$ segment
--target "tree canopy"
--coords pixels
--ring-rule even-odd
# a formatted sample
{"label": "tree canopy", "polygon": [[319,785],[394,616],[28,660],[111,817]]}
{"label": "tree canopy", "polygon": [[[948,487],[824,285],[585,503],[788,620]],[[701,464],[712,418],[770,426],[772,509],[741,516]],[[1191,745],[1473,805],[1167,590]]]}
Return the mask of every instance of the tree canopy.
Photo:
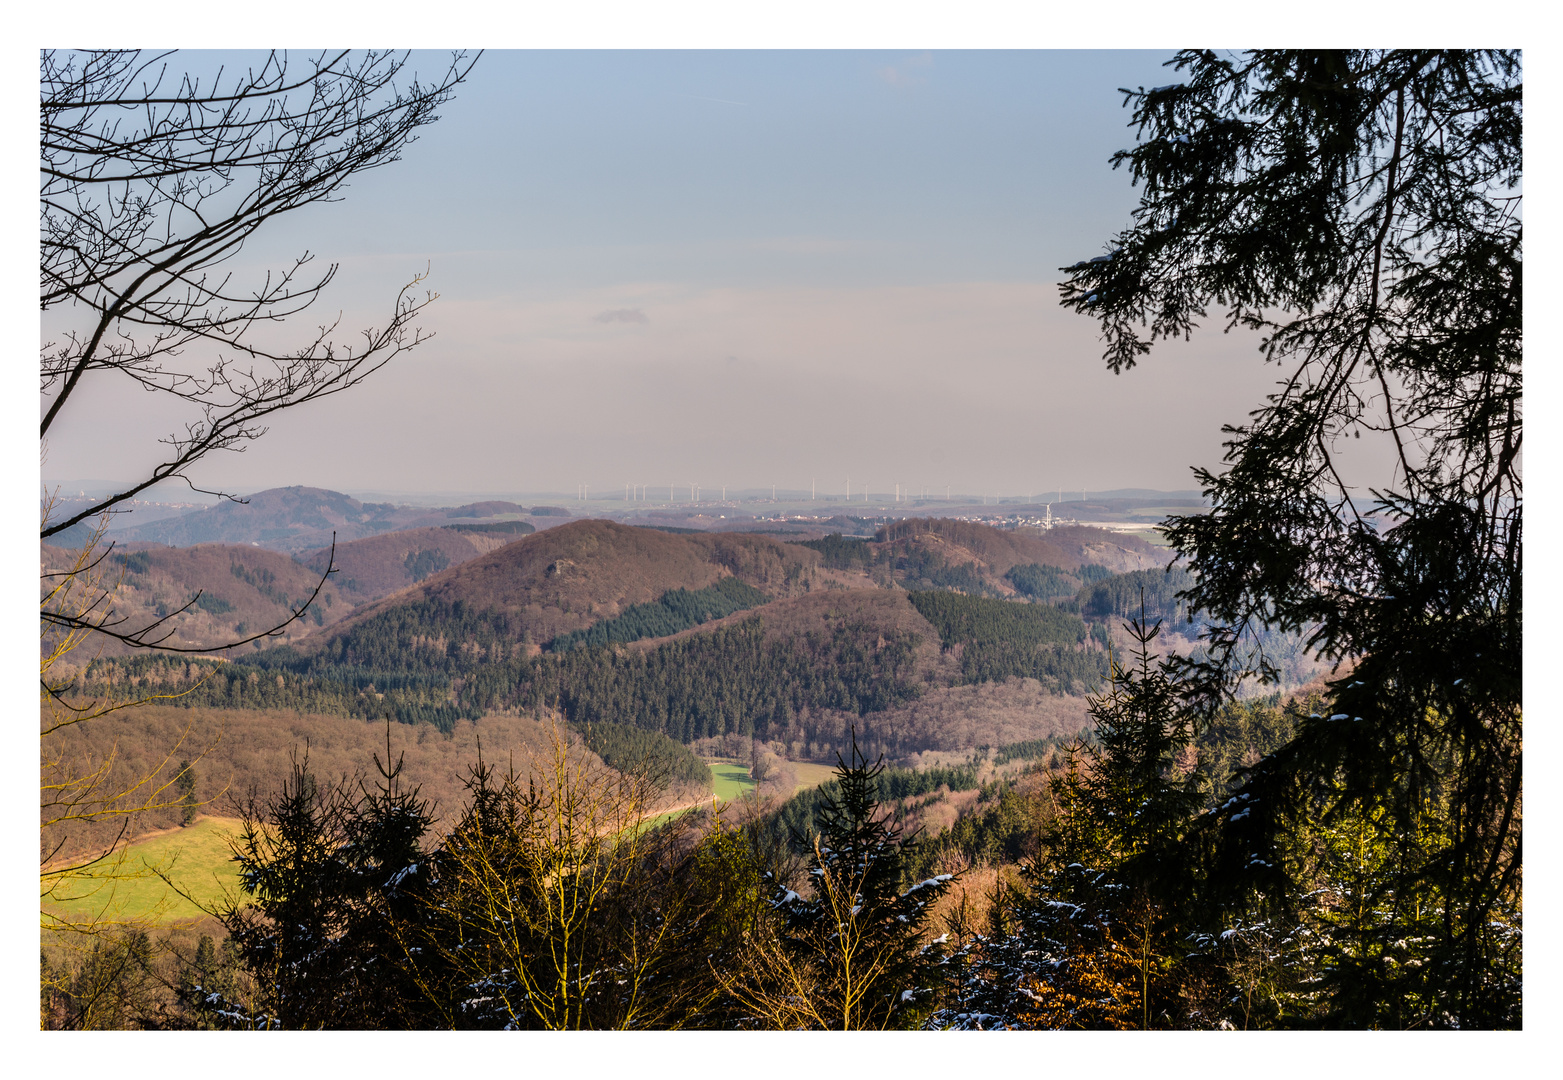
{"label": "tree canopy", "polygon": [[[1222,849],[1235,878],[1277,896],[1296,886],[1276,845],[1291,823],[1308,814],[1372,822],[1398,845],[1400,894],[1430,888],[1442,910],[1435,960],[1418,977],[1428,982],[1429,1014],[1469,1027],[1513,1020],[1514,946],[1520,872],[1522,574],[1521,63],[1518,51],[1182,51],[1171,62],[1181,81],[1125,92],[1139,140],[1113,158],[1142,190],[1132,223],[1099,256],[1064,269],[1063,304],[1101,322],[1109,368],[1125,372],[1161,338],[1189,335],[1214,307],[1227,325],[1259,331],[1264,359],[1280,366],[1279,385],[1242,425],[1231,426],[1222,470],[1196,470],[1211,512],[1172,519],[1167,535],[1196,578],[1182,596],[1206,623],[1204,656],[1189,668],[1196,692],[1212,706],[1244,676],[1276,677],[1258,641],[1265,626],[1308,633],[1310,647],[1340,663],[1329,708],[1302,722],[1290,743],[1249,771],[1244,808],[1225,811]],[[1392,474],[1355,476],[1343,450],[1363,437],[1387,448]],[[1436,837],[1419,825],[1432,805],[1448,818]],[[1386,994],[1389,974],[1362,970]]]}

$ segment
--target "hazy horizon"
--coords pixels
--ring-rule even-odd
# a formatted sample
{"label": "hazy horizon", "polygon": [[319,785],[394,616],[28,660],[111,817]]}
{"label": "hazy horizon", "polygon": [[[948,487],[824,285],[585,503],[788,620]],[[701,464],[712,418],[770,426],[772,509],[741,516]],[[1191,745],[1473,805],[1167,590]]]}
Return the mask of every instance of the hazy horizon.
{"label": "hazy horizon", "polygon": [[[448,506],[487,500],[607,504],[626,502],[623,486],[619,489],[589,489],[585,497],[578,491],[503,489],[461,489],[326,488],[365,502],[392,502],[413,505]],[[968,491],[957,488],[924,493],[908,489],[900,494],[908,508],[922,502],[947,502],[964,506],[990,500],[995,504],[1056,503],[1095,499],[1199,498],[1199,489],[1164,490],[1147,488],[1069,489],[1030,492]],[[770,487],[698,489],[698,502],[763,502],[773,499],[790,503],[811,501],[810,489],[778,486],[773,497]],[[186,504],[215,505],[225,500],[221,496],[180,490],[181,486],[161,484],[140,493],[139,501],[163,505]],[[126,485],[100,478],[61,482],[58,493],[61,498],[103,497],[123,489]],[[661,484],[633,496],[628,505],[684,505],[692,502],[689,485],[679,488]],[[815,490],[816,502],[846,507],[864,502],[861,490],[854,493],[849,503],[841,495]],[[896,498],[896,491],[868,491],[871,509]],[[298,483],[230,493],[242,498],[277,488],[322,486]],[[114,527],[134,525],[128,516]]]}
{"label": "hazy horizon", "polygon": [[[191,473],[196,485],[239,493],[297,484],[350,492],[609,493],[627,485],[815,489],[822,494],[907,489],[1021,496],[1059,489],[1191,491],[1191,466],[1219,467],[1223,424],[1241,423],[1275,382],[1250,333],[1222,334],[1219,312],[1188,342],[1160,343],[1134,372],[1107,373],[1093,321],[1058,308],[1058,267],[1096,255],[1128,221],[1137,193],[1108,157],[1134,141],[1118,88],[1176,81],[1161,52],[490,52],[401,161],[355,179],[342,201],[279,217],[234,263],[235,274],[256,276],[308,250],[342,268],[317,307],[287,324],[294,337],[342,313],[343,338],[382,322],[398,287],[428,265],[438,300],[422,322],[436,337],[348,393],[284,414],[244,455],[213,454]],[[172,411],[128,408],[123,387],[106,381],[61,415],[42,470],[45,487],[80,488],[82,478],[137,474],[178,419]],[[246,64],[248,55],[191,53],[186,65]],[[414,66],[431,72],[444,54],[422,52]]]}

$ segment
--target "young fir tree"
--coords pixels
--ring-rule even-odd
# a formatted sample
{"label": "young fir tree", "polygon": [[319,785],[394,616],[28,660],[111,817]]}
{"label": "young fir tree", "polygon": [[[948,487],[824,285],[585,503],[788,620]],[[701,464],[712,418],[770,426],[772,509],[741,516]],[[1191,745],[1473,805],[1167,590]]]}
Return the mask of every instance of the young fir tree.
{"label": "young fir tree", "polygon": [[294,1030],[329,1028],[403,1028],[420,1026],[420,996],[408,975],[393,931],[396,923],[409,917],[425,863],[421,843],[432,822],[431,807],[416,791],[399,787],[401,761],[389,764],[389,726],[386,764],[374,757],[381,779],[372,791],[360,783],[355,794],[346,782],[327,787],[319,784],[304,762],[295,762],[292,778],[268,805],[247,807],[244,830],[234,842],[241,883],[251,900],[218,911],[240,960],[257,983],[257,999],[247,1007],[208,987],[195,986],[187,1000],[202,1016],[224,1026]]}
{"label": "young fir tree", "polygon": [[419,896],[413,918],[397,922],[398,940],[429,1011],[428,1024],[463,1029],[547,1030],[654,1029],[693,1025],[705,1001],[717,996],[711,967],[714,945],[703,933],[703,919],[722,901],[701,888],[682,818],[655,828],[647,823],[662,788],[656,770],[618,772],[581,753],[559,735],[547,757],[535,757],[524,774],[511,767],[502,776],[480,759],[468,775],[469,806],[430,858],[431,884]]}
{"label": "young fir tree", "polygon": [[900,893],[905,838],[896,823],[881,812],[877,781],[885,766],[882,759],[870,765],[858,748],[854,729],[850,763],[838,757],[839,794],[826,800],[818,815],[819,833],[813,840],[812,895],[807,897],[773,882],[772,906],[780,918],[778,960],[799,985],[756,995],[755,1005],[764,1005],[766,998],[785,999],[789,989],[801,989],[809,1000],[792,1017],[795,1024],[841,1030],[912,1027],[927,1015],[943,953],[940,944],[922,942],[929,909],[953,881],[953,875],[936,875]]}
{"label": "young fir tree", "polygon": [[199,807],[196,791],[197,778],[193,768],[188,760],[181,760],[176,782],[179,793],[179,803],[181,810],[181,827],[187,827],[194,823]]}
{"label": "young fir tree", "polygon": [[1183,842],[1202,797],[1201,778],[1179,767],[1193,736],[1193,720],[1169,661],[1152,657],[1151,647],[1161,624],[1147,625],[1143,617],[1125,626],[1137,645],[1128,666],[1112,661],[1112,680],[1107,692],[1090,700],[1090,711],[1097,723],[1095,743],[1076,742],[1066,768],[1049,782],[1055,815],[1037,858],[1022,869],[1031,893],[999,913],[1012,929],[973,942],[964,961],[973,978],[963,992],[960,1014],[944,1018],[958,1027],[1019,1027],[1145,1028],[1181,1022],[1167,994],[1185,898],[1192,890]]}

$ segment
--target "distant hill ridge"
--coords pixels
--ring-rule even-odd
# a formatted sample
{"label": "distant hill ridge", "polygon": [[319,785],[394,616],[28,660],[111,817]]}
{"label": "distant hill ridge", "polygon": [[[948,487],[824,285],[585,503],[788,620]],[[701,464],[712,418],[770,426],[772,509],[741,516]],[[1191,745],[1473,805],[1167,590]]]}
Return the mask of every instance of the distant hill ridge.
{"label": "distant hill ridge", "polygon": [[1058,527],[1041,533],[996,529],[980,524],[945,518],[906,519],[880,528],[874,537],[875,543],[904,547],[930,544],[943,551],[949,562],[980,562],[993,574],[1000,577],[1017,565],[1044,564],[1074,570],[1088,563],[1106,567],[1116,573],[1164,565],[1171,553],[1142,539],[1083,526]]}
{"label": "distant hill ridge", "polygon": [[115,529],[112,536],[121,541],[158,543],[181,548],[203,543],[244,544],[292,554],[327,547],[335,534],[338,544],[398,530],[438,525],[456,520],[472,522],[526,514],[526,508],[511,502],[492,500],[448,508],[409,507],[386,503],[363,502],[340,492],[304,485],[265,490],[248,496],[241,502],[229,501],[181,515]]}
{"label": "distant hill ridge", "polygon": [[[1005,575],[1015,567],[1041,563],[1073,571],[1088,565],[1119,572],[1160,567],[1167,552],[1139,539],[1088,528],[1060,528],[1038,537],[947,519],[912,519],[881,529],[874,540],[858,541],[878,562],[874,567],[828,563],[816,543],[806,546],[755,533],[676,533],[599,519],[579,519],[519,539],[437,529],[395,532],[338,546],[339,586],[346,595],[374,599],[337,627],[303,643],[308,649],[399,606],[426,602],[499,616],[532,651],[626,614],[634,606],[656,604],[673,591],[701,592],[732,576],[771,601],[900,582],[926,589],[929,566],[963,568],[973,587],[961,590],[1006,598],[1020,595]],[[449,559],[449,565],[415,582],[411,570],[420,549]],[[479,555],[460,557],[460,544],[487,542],[496,545]],[[325,551],[310,554],[305,565],[323,571]]]}

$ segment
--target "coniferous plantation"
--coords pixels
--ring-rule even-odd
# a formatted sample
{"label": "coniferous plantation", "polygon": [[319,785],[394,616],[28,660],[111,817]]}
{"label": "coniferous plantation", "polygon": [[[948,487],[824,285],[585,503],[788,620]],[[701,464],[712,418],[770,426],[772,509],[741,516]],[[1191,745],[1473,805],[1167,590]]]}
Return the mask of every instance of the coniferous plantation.
{"label": "coniferous plantation", "polygon": [[[1504,51],[1184,52],[1163,87],[1125,91],[1136,142],[1113,159],[1136,185],[1138,208],[1100,253],[1063,268],[1062,305],[1098,323],[1113,372],[1160,361],[1154,344],[1207,322],[1256,331],[1283,381],[1226,440],[1223,466],[1197,472],[1204,500],[1160,525],[1165,545],[1070,521],[1010,527],[910,510],[891,521],[839,515],[797,532],[634,524],[497,500],[420,512],[299,487],[255,501],[296,515],[267,542],[117,546],[99,512],[47,501],[41,531],[40,1025],[46,1030],[1513,1030],[1523,1023],[1520,55]],[[109,369],[206,417],[164,446],[169,460],[107,500],[107,510],[262,432],[261,418],[347,388],[422,340],[412,293],[350,354],[326,338],[251,350],[270,365],[175,374],[179,350],[303,310],[336,271],[304,281],[305,260],[242,311],[202,283],[232,245],[282,213],[337,197],[350,177],[393,163],[472,72],[468,55],[420,82],[397,53],[331,54],[292,69],[280,53],[246,75],[153,92],[151,60],[136,53],[44,53],[44,304],[92,324],[43,350],[44,437],[79,386]],[[1348,485],[1340,445],[1366,431],[1391,449],[1391,476]],[[242,527],[239,501],[159,528],[175,539]],[[304,551],[335,513],[360,533]]]}

